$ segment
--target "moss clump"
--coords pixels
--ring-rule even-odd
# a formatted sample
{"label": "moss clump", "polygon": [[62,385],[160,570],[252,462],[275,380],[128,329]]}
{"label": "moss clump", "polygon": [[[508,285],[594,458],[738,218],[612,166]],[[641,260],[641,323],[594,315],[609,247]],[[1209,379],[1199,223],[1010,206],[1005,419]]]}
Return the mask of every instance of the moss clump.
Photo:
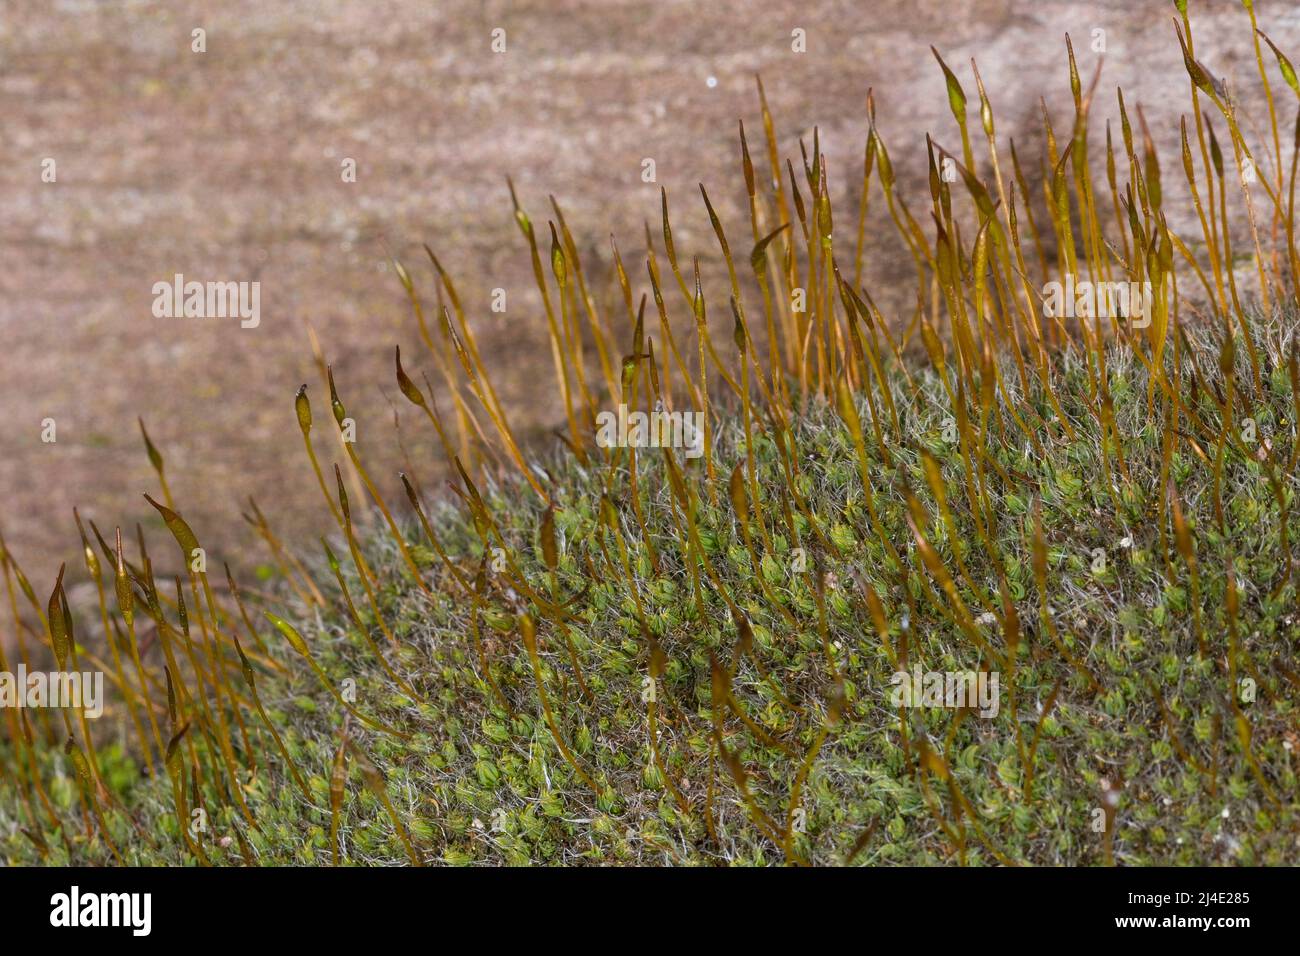
{"label": "moss clump", "polygon": [[[914,394],[900,375],[890,382],[905,430],[888,463],[868,452],[875,518],[903,561],[890,557],[867,509],[851,430],[834,410],[814,399],[789,432],[800,470],[792,482],[774,441],[755,444],[755,475],[762,501],[791,501],[768,518],[771,546],[756,565],[731,502],[694,497],[695,553],[661,452],[636,459],[646,536],[629,508],[601,516],[605,477],[565,456],[551,460],[555,582],[564,613],[535,624],[540,674],[569,763],[549,731],[517,617],[525,607],[514,573],[546,591],[552,574],[541,538],[547,513],[519,480],[485,491],[482,500],[515,569],[496,572],[471,519],[450,506],[432,516],[439,543],[479,586],[472,600],[442,565],[431,569],[432,599],[408,579],[399,550],[384,536],[367,540],[366,563],[386,586],[378,606],[402,647],[382,650],[416,695],[399,690],[334,592],[327,612],[299,613],[295,625],[334,688],[354,680],[356,710],[401,732],[401,738],[350,721],[349,738],[364,758],[346,758],[337,832],[344,862],[407,863],[404,829],[419,861],[453,863],[843,863],[952,863],[1293,864],[1296,860],[1294,649],[1300,630],[1277,502],[1255,461],[1241,458],[1224,466],[1224,526],[1213,516],[1212,469],[1181,450],[1169,462],[1199,571],[1200,623],[1189,604],[1190,568],[1150,519],[1162,469],[1160,431],[1149,426],[1146,370],[1119,346],[1107,356],[1129,480],[1105,487],[1099,424],[1085,417],[1087,365],[1073,357],[1062,362],[1056,392],[1076,435],[1047,445],[1047,454],[990,441],[987,468],[1016,478],[998,490],[986,548],[968,502],[962,454],[943,439],[948,417],[937,375],[923,372]],[[244,787],[256,830],[230,806],[210,813],[202,844],[210,862],[330,863],[330,776],[346,711],[287,642],[274,642],[257,686],[310,793],[299,792],[279,755],[264,748]],[[110,745],[99,750],[112,796],[106,823],[128,863],[187,863],[196,857],[177,836],[172,790]],[[944,707],[893,708],[890,679],[903,657],[927,671],[998,670],[1001,680],[997,717]],[[923,454],[936,461],[956,534],[948,533],[931,494],[923,536],[947,567],[965,567],[958,595],[988,648],[973,643],[939,584],[920,570],[906,495],[928,486]],[[23,835],[17,801],[5,799],[0,817],[5,857],[26,862],[112,862],[102,835],[79,828]],[[1011,430],[1010,413],[1052,415],[1045,392],[1012,388],[987,429]],[[1261,443],[1288,414],[1289,392],[1272,388],[1250,397]],[[717,432],[715,463],[743,462],[743,429],[731,418]],[[1035,512],[1046,554],[1046,625],[1034,572]],[[54,774],[50,797],[60,813],[77,806],[76,784]],[[1015,645],[997,584],[1001,572],[1020,623]],[[365,779],[369,762],[380,768],[392,818]],[[649,679],[653,665],[657,761],[651,751]],[[1238,595],[1234,620],[1225,593],[1230,566]],[[712,568],[709,583],[692,584],[691,563]],[[753,642],[742,648],[735,609],[745,616]],[[717,670],[726,678],[726,700],[714,713]],[[887,630],[874,622],[867,590],[877,596]],[[363,590],[354,568],[345,586]],[[734,767],[720,756],[715,727]]]}

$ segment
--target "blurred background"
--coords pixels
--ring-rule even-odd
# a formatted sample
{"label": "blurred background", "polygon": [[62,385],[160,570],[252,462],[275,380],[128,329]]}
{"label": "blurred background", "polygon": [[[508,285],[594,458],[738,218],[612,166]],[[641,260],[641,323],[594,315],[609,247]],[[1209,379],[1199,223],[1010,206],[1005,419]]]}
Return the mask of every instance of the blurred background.
{"label": "blurred background", "polygon": [[[397,407],[405,445],[429,492],[438,484],[432,431],[395,390],[391,349],[400,343],[413,371],[435,372],[388,257],[402,258],[431,302],[434,284],[420,244],[428,242],[451,272],[518,434],[538,448],[561,423],[541,306],[506,189],[507,174],[543,236],[552,193],[565,211],[599,304],[621,303],[611,275],[610,236],[616,237],[640,296],[644,221],[658,231],[659,185],[668,188],[679,256],[717,257],[696,184],[703,181],[738,246],[748,248],[736,121],[744,118],[753,146],[762,138],[754,76],[762,73],[783,154],[798,160],[798,141],[819,127],[837,210],[857,210],[868,92],[873,87],[880,128],[913,209],[926,195],[924,133],[958,146],[933,43],[975,99],[970,57],[977,59],[997,117],[999,137],[1038,165],[1041,96],[1063,138],[1072,117],[1063,36],[1071,33],[1086,84],[1098,60],[1090,41],[1102,29],[1107,47],[1091,142],[1100,149],[1118,85],[1145,110],[1170,180],[1178,177],[1177,112],[1189,101],[1169,3],[1162,0],[978,0],[702,2],[683,0],[538,0],[508,4],[467,0],[167,0],[0,0],[0,530],[42,597],[62,561],[81,569],[72,506],[104,529],[162,528],[140,494],[156,488],[135,421],[141,415],[164,457],[176,503],[215,559],[245,572],[266,560],[239,514],[251,494],[282,536],[308,545],[332,527],[301,446],[292,400],[300,383],[309,382],[321,437],[334,431],[307,332],[310,322],[334,370],[371,472],[391,476],[402,462],[391,424]],[[261,326],[243,330],[236,319],[154,318],[152,285],[178,273],[190,279],[261,282]],[[1192,1],[1198,57],[1238,90],[1258,83],[1248,21],[1237,0]],[[868,244],[868,285],[886,308],[910,309],[913,281],[894,234],[876,215]],[[1260,25],[1297,60],[1300,10],[1292,0],[1258,0]],[[1286,138],[1296,102],[1272,73]],[[159,563],[169,565],[176,549],[155,534]],[[490,311],[492,289],[507,289],[507,312]],[[713,273],[711,300],[725,302],[725,276]],[[641,181],[644,158],[655,159],[657,184]],[[333,441],[318,444],[326,469],[339,452]],[[56,422],[57,442],[42,442],[42,420]],[[806,31],[806,53],[792,51],[792,30]],[[43,160],[55,160],[56,182],[42,181]],[[194,29],[205,30],[205,52],[192,51]],[[344,160],[355,160],[356,182],[343,182]],[[495,29],[505,30],[505,53],[491,49]]]}

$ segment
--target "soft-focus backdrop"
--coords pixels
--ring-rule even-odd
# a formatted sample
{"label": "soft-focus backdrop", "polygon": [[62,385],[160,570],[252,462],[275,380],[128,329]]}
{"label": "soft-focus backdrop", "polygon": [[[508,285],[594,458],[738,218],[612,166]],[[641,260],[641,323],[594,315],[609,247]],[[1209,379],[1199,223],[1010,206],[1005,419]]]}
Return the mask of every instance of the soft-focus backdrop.
{"label": "soft-focus backdrop", "polygon": [[[42,594],[61,561],[80,568],[72,506],[104,527],[155,521],[139,493],[156,487],[135,425],[141,415],[164,455],[177,504],[216,557],[245,570],[263,560],[238,512],[251,494],[286,537],[330,530],[292,414],[295,388],[309,382],[320,426],[332,427],[306,331],[313,324],[359,427],[359,447],[375,471],[390,475],[400,463],[389,401],[400,410],[407,451],[434,485],[432,436],[393,388],[392,345],[401,343],[414,368],[433,372],[387,254],[403,258],[427,295],[433,290],[420,244],[428,241],[453,274],[519,432],[536,444],[561,422],[528,254],[511,216],[506,175],[544,235],[551,193],[563,205],[601,302],[611,301],[609,236],[616,236],[640,295],[642,222],[658,225],[659,184],[670,192],[679,255],[715,255],[696,184],[704,181],[739,247],[748,241],[735,121],[761,137],[754,74],[762,73],[783,151],[798,159],[798,139],[819,126],[839,209],[855,208],[866,131],[865,96],[874,87],[879,125],[906,191],[924,196],[924,133],[957,147],[941,74],[927,47],[934,43],[974,97],[970,58],[976,57],[1006,139],[1037,163],[1040,96],[1065,137],[1071,112],[1063,35],[1071,33],[1086,82],[1096,63],[1092,31],[1105,30],[1106,66],[1097,94],[1092,141],[1099,148],[1121,84],[1130,104],[1142,103],[1170,178],[1178,176],[1176,105],[1188,99],[1167,1],[962,0],[750,2],[611,0],[501,3],[460,0],[214,0],[205,3],[114,0],[0,0],[0,528]],[[192,279],[261,282],[261,327],[241,330],[236,319],[156,319],[151,313],[152,285],[179,272]],[[1257,82],[1248,24],[1237,0],[1192,1],[1199,59],[1240,89]],[[911,293],[892,229],[870,242],[870,288],[887,305],[891,283]],[[1300,10],[1292,0],[1258,0],[1260,23],[1296,60]],[[1275,82],[1286,139],[1295,116],[1292,94]],[[492,288],[508,290],[506,314],[489,311]],[[642,159],[656,160],[658,184],[641,181]],[[807,53],[791,51],[793,29],[806,30]],[[42,420],[56,421],[57,442],[42,442]],[[206,52],[191,52],[194,29],[206,30]],[[356,183],[342,182],[342,162],[355,159]],[[505,29],[506,52],[491,50],[495,28]],[[44,159],[54,159],[57,181],[42,182]],[[725,283],[710,295],[725,305]]]}

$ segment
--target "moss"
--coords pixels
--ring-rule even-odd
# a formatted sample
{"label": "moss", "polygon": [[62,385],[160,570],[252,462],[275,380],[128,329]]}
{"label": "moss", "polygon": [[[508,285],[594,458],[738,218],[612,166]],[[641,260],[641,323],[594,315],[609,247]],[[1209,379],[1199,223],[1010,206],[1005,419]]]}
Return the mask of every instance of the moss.
{"label": "moss", "polygon": [[[557,204],[547,281],[537,231],[510,191],[547,312],[566,446],[535,462],[521,453],[452,282],[430,250],[440,307],[433,333],[412,272],[395,263],[440,381],[418,386],[394,353],[398,388],[435,431],[455,492],[427,512],[415,481],[401,475],[409,510],[385,502],[344,426],[346,409],[328,364],[323,373],[348,460],[330,485],[316,455],[307,385],[293,398],[306,452],[340,533],[320,563],[301,543],[280,541],[254,502],[248,519],[273,556],[263,575],[278,592],[266,627],[231,587],[219,600],[192,558],[198,538],[173,506],[160,451],[143,435],[166,505],[151,501],[190,571],[186,616],[154,579],[155,559],[79,526],[88,572],[114,576],[116,605],[96,607],[108,633],[77,641],[62,576],[43,602],[0,541],[5,593],[37,653],[130,661],[148,631],[150,660],[127,677],[98,736],[49,714],[5,715],[0,764],[0,857],[19,862],[181,864],[827,864],[1296,863],[1297,555],[1289,519],[1295,497],[1300,370],[1293,312],[1251,313],[1217,295],[1223,324],[1191,322],[1185,273],[1172,304],[1163,293],[1189,243],[1171,234],[1152,155],[1139,158],[1125,135],[1117,164],[1139,180],[1122,191],[1106,176],[1119,233],[1103,242],[1101,170],[1080,136],[1051,176],[1052,207],[1018,229],[973,168],[952,183],[932,166],[933,246],[897,193],[885,146],[873,123],[861,189],[880,179],[892,224],[917,261],[916,319],[895,330],[835,245],[824,159],[815,136],[801,187],[790,165],[756,177],[744,152],[755,246],[742,284],[722,224],[703,195],[730,281],[731,354],[710,331],[712,282],[682,274],[663,201],[663,258],[650,246],[646,263],[655,312],[638,312],[622,260],[615,264],[632,336],[596,308]],[[1157,292],[1149,322],[1039,321],[1024,268],[1048,282],[1064,268],[1149,279]],[[626,403],[701,410],[709,441],[631,452],[593,442],[596,409]],[[981,698],[945,702],[939,686],[979,674]],[[1017,158],[995,188],[1034,206]],[[1202,110],[1219,109],[1238,143],[1237,115],[1203,84]],[[1259,269],[1262,301],[1298,279]],[[956,120],[965,124],[959,80],[944,68]],[[124,708],[128,702],[158,719],[160,741]],[[895,699],[913,674],[920,707]],[[995,149],[991,111],[981,92],[981,125]],[[1218,277],[1226,246],[1197,269]],[[1085,130],[1088,99],[1077,99],[1075,129]],[[695,326],[671,331],[684,306]]]}
{"label": "moss", "polygon": [[[939,670],[977,670],[981,655],[940,603],[909,602],[883,562],[860,505],[852,441],[838,415],[813,401],[792,435],[801,461],[816,462],[819,479],[807,482],[807,523],[794,543],[779,538],[761,558],[761,587],[731,509],[701,500],[694,520],[720,582],[752,623],[754,654],[740,659],[732,687],[737,702],[767,743],[724,707],[723,740],[739,758],[754,807],[783,824],[800,759],[821,731],[835,686],[829,660],[841,671],[847,704],[802,783],[792,854],[811,863],[841,863],[867,827],[875,828],[855,860],[876,863],[1102,862],[1104,836],[1092,828],[1107,785],[1122,787],[1114,821],[1113,858],[1126,864],[1295,863],[1292,687],[1275,663],[1288,659],[1300,633],[1292,615],[1295,582],[1280,585],[1277,500],[1245,462],[1229,462],[1225,474],[1235,493],[1221,534],[1195,534],[1209,656],[1200,658],[1184,567],[1148,518],[1161,456],[1156,430],[1132,429],[1123,443],[1135,499],[1118,512],[1103,486],[1095,421],[1075,419],[1079,439],[1050,447],[1048,458],[1009,454],[1006,467],[1043,478],[1009,493],[991,528],[1019,605],[1024,635],[994,720],[941,707],[899,713],[888,704],[892,663],[861,598],[868,585],[881,597],[894,647],[907,636],[913,660]],[[600,498],[603,478],[563,457],[547,462],[562,541],[557,580],[571,616],[563,633],[551,620],[539,626],[541,672],[561,736],[601,790],[593,793],[560,753],[542,717],[535,682],[516,632],[506,576],[493,576],[483,610],[461,596],[442,564],[432,565],[433,600],[408,583],[389,588],[384,612],[408,621],[399,668],[421,697],[415,702],[393,687],[359,633],[334,609],[295,624],[312,644],[332,634],[323,663],[332,679],[354,678],[358,708],[410,736],[399,740],[352,724],[350,734],[385,774],[388,797],[421,857],[451,864],[596,862],[765,864],[787,854],[752,822],[749,803],[711,745],[710,654],[728,660],[737,641],[736,621],[715,587],[696,605],[662,459],[642,455],[637,480],[649,492],[643,512],[661,571],[636,560],[632,582],[622,582],[615,541],[586,503]],[[264,749],[245,790],[258,830],[232,810],[213,816],[203,844],[210,861],[241,862],[237,830],[261,863],[327,863],[331,856],[328,781],[343,710],[286,644],[272,650],[286,677],[259,676],[261,690],[309,784],[310,802],[291,785],[279,755]],[[175,828],[170,789],[115,745],[100,748],[102,774],[113,798],[151,838],[137,841],[121,815],[111,830],[137,863],[193,863]],[[398,864],[407,859],[397,832],[353,765],[341,808],[340,843],[348,861]],[[548,579],[535,533],[543,515],[522,484],[506,484],[488,499],[489,511],[525,579]],[[939,459],[959,536],[950,541],[937,519],[929,529],[951,563],[959,552],[973,582],[996,589],[996,570],[987,550],[969,545],[977,534],[963,488],[963,458],[950,449]],[[1251,770],[1227,700],[1224,570],[1231,562],[1241,591],[1239,672],[1258,675],[1255,698],[1241,707],[1268,790]],[[891,469],[873,455],[875,510],[888,536],[903,549],[908,536],[900,478],[924,482],[918,454],[903,435]],[[659,768],[651,758],[643,692],[647,675],[633,601],[619,595],[621,582],[635,588],[668,661],[657,684]],[[1053,647],[1036,617],[1028,501],[1041,498],[1051,613],[1077,669]],[[41,832],[44,844],[80,862],[109,862],[109,850],[97,832]],[[1179,489],[1192,528],[1211,528],[1209,471],[1192,467]],[[0,845],[9,859],[34,862],[41,857],[5,799],[0,812]],[[919,438],[942,426],[945,410],[917,400],[895,379],[894,396]],[[771,509],[785,480],[774,444],[755,449],[760,498]],[[1134,421],[1146,413],[1143,372],[1133,368],[1115,397],[1117,418]],[[404,582],[391,538],[366,541],[367,560],[384,581]],[[816,593],[796,557],[825,569],[828,659],[822,650]],[[444,507],[433,516],[441,538],[465,544],[475,532],[461,512]],[[736,420],[721,420],[714,460],[740,461],[743,441]],[[483,659],[471,639],[473,615],[506,622]],[[60,811],[74,810],[78,790],[66,775],[54,774],[48,792]],[[943,757],[945,771],[915,769],[919,734]],[[1056,390],[1066,398],[1087,385],[1081,368],[1068,363]],[[1011,392],[1012,402],[1047,412],[1045,394]],[[567,634],[587,679],[584,695],[564,642]],[[1164,719],[1146,678],[1156,677],[1171,720]],[[1034,739],[1032,796],[1026,796],[1030,739]],[[1271,414],[1284,415],[1289,397],[1273,394]],[[768,602],[761,588],[770,588],[795,623]],[[587,561],[608,575],[593,588]],[[834,548],[811,539],[814,520]],[[667,785],[665,771],[687,803],[683,810]],[[999,626],[980,625],[997,642]]]}

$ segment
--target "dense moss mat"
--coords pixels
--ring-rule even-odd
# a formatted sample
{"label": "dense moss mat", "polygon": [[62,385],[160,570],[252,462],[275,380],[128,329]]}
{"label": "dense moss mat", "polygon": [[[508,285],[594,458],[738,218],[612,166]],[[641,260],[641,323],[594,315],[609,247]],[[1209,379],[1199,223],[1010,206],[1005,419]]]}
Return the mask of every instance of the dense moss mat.
{"label": "dense moss mat", "polygon": [[[555,492],[556,592],[569,611],[537,615],[537,659],[556,734],[547,724],[518,614],[551,597],[543,505],[523,481],[479,490],[508,547],[488,553],[463,502],[442,502],[430,518],[466,581],[481,573],[482,598],[471,600],[413,523],[407,538],[435,593],[416,588],[392,540],[373,532],[364,548],[383,587],[377,597],[400,650],[391,651],[355,576],[344,575],[352,598],[413,699],[388,676],[333,589],[327,609],[288,615],[321,671],[353,702],[337,831],[342,863],[559,864],[840,864],[1293,864],[1300,860],[1296,790],[1298,616],[1293,544],[1283,547],[1284,515],[1297,486],[1291,473],[1276,491],[1251,448],[1265,448],[1284,466],[1296,438],[1287,363],[1265,349],[1261,391],[1242,367],[1231,441],[1220,451],[1198,434],[1178,443],[1169,465],[1197,567],[1196,594],[1169,510],[1161,527],[1163,423],[1151,415],[1146,370],[1120,345],[1109,352],[1109,384],[1128,478],[1103,448],[1083,356],[1070,351],[1055,368],[1056,395],[1075,436],[1044,426],[1034,450],[1014,421],[1060,421],[1037,381],[1026,395],[1009,367],[988,429],[984,465],[968,471],[941,382],[932,371],[891,379],[901,431],[886,435],[890,464],[867,442],[871,518],[852,433],[836,410],[813,401],[792,420],[794,477],[767,432],[753,440],[764,532],[751,515],[752,553],[729,500],[727,475],[745,459],[740,409],[725,414],[715,436],[712,482],[702,459],[686,465],[702,559],[693,549],[662,451],[640,452],[633,510],[626,468],[580,467],[566,451],[541,467]],[[277,669],[255,662],[259,692],[312,796],[303,796],[262,725],[245,717],[255,753],[237,752],[242,794],[256,827],[225,797],[203,796],[208,825],[195,839],[209,863],[328,864],[332,861],[330,780],[346,712],[278,630],[260,627]],[[172,787],[124,754],[125,723],[119,706],[103,718],[100,753],[112,799],[100,802],[105,826],[129,864],[198,863],[179,831]],[[0,857],[16,863],[112,863],[57,737],[41,751],[51,804],[67,830],[31,827],[20,812],[8,742],[0,791]],[[893,707],[891,679],[901,656],[928,671],[997,670],[1001,681],[997,716],[946,707]],[[1190,388],[1192,363],[1183,355],[1188,406],[1207,423],[1219,423],[1217,345],[1205,342],[1198,357],[1201,388]],[[922,448],[939,463],[955,528],[949,533],[922,464]],[[1034,502],[1040,503],[1046,562],[1045,603],[1034,574]],[[955,600],[917,554],[924,539],[949,572]],[[907,522],[909,487],[929,519],[914,535]],[[725,592],[753,626],[747,651]],[[987,542],[971,504],[987,495]],[[887,634],[874,623],[868,591],[878,595]],[[609,487],[617,534],[600,517]],[[407,739],[370,729],[360,716],[392,726]],[[1220,472],[1223,531],[1215,514],[1215,471]],[[1238,609],[1230,616],[1227,568],[1232,567]],[[1001,599],[994,558],[1004,567],[1008,602]],[[660,761],[651,752],[651,695]],[[519,593],[520,574],[538,601]]]}

